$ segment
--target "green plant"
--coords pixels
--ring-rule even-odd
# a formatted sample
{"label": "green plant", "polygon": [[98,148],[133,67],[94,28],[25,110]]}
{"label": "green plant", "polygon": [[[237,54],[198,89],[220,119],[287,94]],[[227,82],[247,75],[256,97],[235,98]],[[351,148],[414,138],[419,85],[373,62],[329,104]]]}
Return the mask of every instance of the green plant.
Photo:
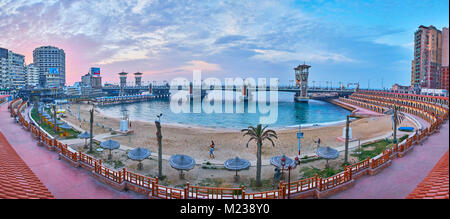
{"label": "green plant", "polygon": [[338,170],[336,170],[330,167],[323,169],[321,169],[313,167],[305,167],[300,170],[303,174],[302,179],[310,178],[315,176],[317,173],[318,177],[325,178],[327,178],[332,176],[338,173],[343,171],[343,168]]}
{"label": "green plant", "polygon": [[278,139],[276,132],[274,130],[266,129],[269,126],[261,127],[263,126],[259,123],[256,127],[250,126],[246,129],[242,129],[241,132],[244,132],[243,137],[248,136],[250,137],[246,145],[247,148],[249,146],[248,145],[251,141],[255,141],[257,145],[257,160],[256,183],[257,187],[262,185],[261,178],[261,164],[262,164],[261,160],[262,146],[264,141],[266,140],[272,143],[273,148],[275,145],[273,141],[274,139]]}

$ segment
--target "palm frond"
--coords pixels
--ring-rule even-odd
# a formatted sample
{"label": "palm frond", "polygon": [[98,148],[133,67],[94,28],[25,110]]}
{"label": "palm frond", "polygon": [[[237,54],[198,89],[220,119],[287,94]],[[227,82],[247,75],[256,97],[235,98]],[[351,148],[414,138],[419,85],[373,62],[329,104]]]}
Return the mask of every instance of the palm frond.
{"label": "palm frond", "polygon": [[258,141],[257,140],[257,138],[253,137],[251,137],[248,141],[246,145],[247,149],[249,144],[252,140]]}
{"label": "palm frond", "polygon": [[273,147],[275,147],[275,144],[271,138],[267,137],[263,138],[263,140],[267,140],[271,142]]}

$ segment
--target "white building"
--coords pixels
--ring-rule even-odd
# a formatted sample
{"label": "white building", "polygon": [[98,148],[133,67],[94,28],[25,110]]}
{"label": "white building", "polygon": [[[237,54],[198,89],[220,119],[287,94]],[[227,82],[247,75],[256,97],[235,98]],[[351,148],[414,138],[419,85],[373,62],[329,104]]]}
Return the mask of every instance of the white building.
{"label": "white building", "polygon": [[25,66],[26,78],[26,85],[28,86],[37,87],[39,84],[39,68],[37,67],[33,64],[28,64],[30,65]]}
{"label": "white building", "polygon": [[40,86],[49,88],[54,87],[61,87],[65,86],[66,79],[65,76],[65,51],[56,47],[48,46],[41,46],[43,47],[36,48],[33,52],[33,62],[39,69],[40,74],[39,83]]}
{"label": "white building", "polygon": [[20,88],[25,86],[25,78],[26,76],[24,68],[24,56],[20,54],[15,53],[6,49],[0,48],[0,88],[6,89],[13,88]]}
{"label": "white building", "polygon": [[9,76],[9,70],[8,59],[3,57],[0,57],[0,88],[5,88],[3,89],[10,88],[11,86],[11,80]]}

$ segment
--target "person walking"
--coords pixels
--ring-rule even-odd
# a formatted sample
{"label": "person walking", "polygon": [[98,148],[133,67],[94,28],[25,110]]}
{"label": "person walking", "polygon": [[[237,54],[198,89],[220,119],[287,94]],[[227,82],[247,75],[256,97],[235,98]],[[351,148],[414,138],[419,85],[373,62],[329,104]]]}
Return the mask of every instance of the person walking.
{"label": "person walking", "polygon": [[215,158],[214,151],[215,145],[213,141],[211,141],[210,150],[210,155],[209,153],[210,158],[214,158],[213,159]]}

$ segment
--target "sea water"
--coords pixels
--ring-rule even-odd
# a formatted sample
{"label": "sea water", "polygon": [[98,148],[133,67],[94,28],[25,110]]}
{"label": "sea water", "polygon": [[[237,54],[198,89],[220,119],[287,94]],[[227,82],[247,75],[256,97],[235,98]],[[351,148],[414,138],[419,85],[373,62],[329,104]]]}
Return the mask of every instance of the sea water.
{"label": "sea water", "polygon": [[[100,110],[107,115],[119,118],[122,116],[122,111],[127,110],[130,120],[137,120],[153,122],[157,119],[156,115],[163,114],[161,118],[161,123],[166,123],[192,126],[199,126],[215,128],[240,129],[250,126],[254,126],[259,123],[261,114],[259,112],[258,107],[256,107],[256,113],[248,113],[248,103],[245,104],[244,113],[207,113],[203,112],[199,113],[173,113],[170,108],[170,100],[151,100],[153,101],[117,105],[101,106]],[[303,127],[331,124],[341,122],[346,120],[346,116],[350,114],[351,112],[336,105],[326,102],[312,99],[307,103],[298,103],[294,102],[293,93],[282,92],[278,92],[278,119],[272,124],[267,124],[272,128],[285,128],[296,127],[301,123]],[[235,101],[231,101],[232,106],[235,110]],[[191,101],[191,112],[194,104]],[[225,106],[223,106],[223,112],[225,112]],[[253,94],[254,98],[258,95]]]}

